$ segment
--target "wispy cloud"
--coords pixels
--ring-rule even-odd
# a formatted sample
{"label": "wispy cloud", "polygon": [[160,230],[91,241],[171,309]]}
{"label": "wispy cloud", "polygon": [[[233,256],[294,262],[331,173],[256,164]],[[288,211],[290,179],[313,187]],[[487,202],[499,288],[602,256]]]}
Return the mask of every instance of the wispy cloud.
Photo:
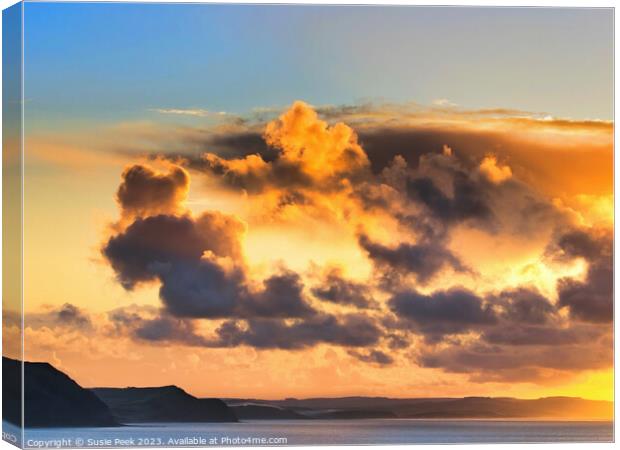
{"label": "wispy cloud", "polygon": [[441,99],[437,99],[433,100],[432,104],[436,106],[447,107],[454,107],[458,106],[458,104],[454,103],[449,100],[445,98],[439,98]]}
{"label": "wispy cloud", "polygon": [[224,111],[212,111],[198,108],[190,109],[163,108],[153,108],[148,111],[156,112],[160,114],[164,114],[183,115],[199,117],[220,116],[226,116],[228,113]]}

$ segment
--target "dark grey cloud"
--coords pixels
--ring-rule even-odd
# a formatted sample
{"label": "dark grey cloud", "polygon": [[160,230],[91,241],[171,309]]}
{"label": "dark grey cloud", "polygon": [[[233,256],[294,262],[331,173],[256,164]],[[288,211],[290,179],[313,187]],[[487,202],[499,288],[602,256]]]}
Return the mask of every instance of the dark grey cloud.
{"label": "dark grey cloud", "polygon": [[[489,380],[504,382],[517,381],[543,381],[548,374],[547,369],[568,373],[578,370],[590,370],[610,367],[613,361],[611,341],[612,331],[610,327],[567,320],[560,315],[558,309],[562,307],[561,303],[555,305],[533,288],[521,287],[486,296],[483,308],[481,298],[470,297],[466,304],[459,304],[462,309],[452,306],[448,315],[451,321],[459,322],[461,316],[469,329],[480,332],[480,337],[473,341],[462,342],[458,339],[441,348],[431,346],[420,349],[418,361],[422,366],[440,368],[449,372],[468,373],[472,381]],[[429,305],[434,295],[426,297],[422,308],[412,307],[416,304],[401,298],[401,309],[395,309],[395,313],[406,316],[407,312],[417,320],[414,329],[425,336],[430,343],[437,342],[427,338],[435,336],[433,322],[444,318],[444,307],[450,304],[454,305],[455,299]],[[466,326],[456,326],[462,330]]]}
{"label": "dark grey cloud", "polygon": [[429,281],[443,269],[451,268],[458,272],[466,272],[470,270],[455,255],[438,243],[424,243],[416,244],[402,243],[395,247],[390,247],[374,242],[363,233],[358,239],[360,246],[365,250],[372,261],[384,271],[394,271],[406,275],[414,275],[420,283],[424,284]]}
{"label": "dark grey cloud", "polygon": [[587,274],[583,281],[571,278],[563,278],[558,281],[559,304],[568,308],[572,318],[588,322],[605,323],[611,323],[613,319],[613,236],[611,231],[595,229],[591,230],[573,230],[561,235],[558,239],[556,249],[560,252],[558,258],[584,258],[588,264]]}
{"label": "dark grey cloud", "polygon": [[[154,319],[145,321],[140,327],[136,328],[135,335],[139,338],[149,341],[160,341],[164,340],[169,341],[181,342],[188,344],[204,345],[204,339],[196,335],[193,328],[188,321],[183,321],[179,319],[175,319],[168,317]],[[195,336],[195,339],[187,339],[191,336]]]}
{"label": "dark grey cloud", "polygon": [[360,308],[368,308],[375,307],[376,303],[370,293],[371,289],[366,284],[360,283],[345,279],[341,274],[339,270],[329,270],[325,275],[320,285],[313,288],[312,293],[318,298],[324,301],[338,304],[351,305]]}
{"label": "dark grey cloud", "polygon": [[176,261],[165,263],[151,263],[150,268],[161,282],[159,294],[162,301],[170,313],[178,317],[209,318],[220,318],[238,314],[248,294],[245,284],[245,276],[239,268],[228,269],[219,264],[216,260],[208,259],[198,259],[193,261]]}
{"label": "dark grey cloud", "polygon": [[390,365],[394,363],[394,358],[380,350],[373,350],[365,351],[350,350],[348,354],[363,362],[374,364],[381,366],[386,366]]}
{"label": "dark grey cloud", "polygon": [[416,235],[418,240],[445,245],[451,230],[459,226],[478,229],[488,233],[539,237],[543,231],[566,225],[569,217],[546,198],[521,181],[513,177],[497,182],[490,181],[480,170],[480,159],[474,164],[454,154],[429,153],[420,156],[418,165],[414,167],[398,155],[382,171],[377,179],[361,185],[356,192],[358,200],[367,210],[382,210],[398,219],[402,226]]}
{"label": "dark grey cloud", "polygon": [[557,324],[548,326],[520,324],[504,324],[483,332],[482,339],[490,344],[497,344],[517,346],[529,345],[538,346],[558,346],[587,343],[599,338],[605,332],[599,328],[591,327],[577,327],[571,326],[563,328]]}
{"label": "dark grey cloud", "polygon": [[503,320],[516,323],[540,325],[551,322],[557,315],[557,309],[550,301],[534,288],[520,287],[520,288],[504,290],[496,296],[491,295],[488,299],[490,303],[502,306],[503,310],[501,316]]}
{"label": "dark grey cloud", "polygon": [[[204,173],[217,176],[221,181],[230,187],[244,190],[253,194],[258,194],[270,189],[277,188],[296,189],[313,187],[314,182],[304,171],[302,166],[297,163],[278,158],[263,165],[248,164],[242,171],[236,166],[231,165],[229,160],[220,157],[214,154],[203,155],[200,168]],[[250,155],[250,157],[263,159],[260,155]]]}
{"label": "dark grey cloud", "polygon": [[426,208],[430,212],[441,221],[445,223],[461,222],[470,219],[491,220],[493,216],[485,191],[481,188],[481,184],[473,181],[463,173],[457,172],[454,176],[453,183],[454,197],[449,197],[437,187],[432,179],[428,177],[415,178],[407,181],[407,193],[410,198],[423,204]]}
{"label": "dark grey cloud", "polygon": [[[205,250],[212,250],[219,246],[219,235],[209,236],[203,235],[199,230],[195,221],[188,216],[157,215],[150,217],[137,219],[123,232],[110,238],[103,248],[103,254],[111,264],[117,275],[119,282],[127,289],[133,289],[137,283],[154,280],[158,277],[157,265],[187,263],[199,261]],[[221,233],[228,233],[223,228]]]}
{"label": "dark grey cloud", "polygon": [[[34,312],[25,314],[24,321],[24,326],[35,329],[46,327],[52,329],[58,327],[72,329],[78,329],[84,332],[90,332],[94,330],[94,321],[90,314],[85,310],[70,303],[64,303],[63,305],[51,308],[47,307],[45,312]],[[3,310],[3,324],[8,325],[17,326],[21,327],[21,314],[17,312],[8,310]]]}
{"label": "dark grey cloud", "polygon": [[539,346],[519,345],[498,345],[475,342],[471,344],[454,345],[443,349],[428,349],[420,353],[417,361],[422,367],[439,368],[449,372],[469,374],[473,381],[485,380],[490,381],[538,381],[544,379],[545,374],[544,369],[550,369],[566,373],[582,370],[592,370],[613,367],[613,347],[607,343],[585,342],[575,344]]}
{"label": "dark grey cloud", "polygon": [[366,347],[376,345],[379,341],[383,332],[372,319],[367,316],[359,314],[344,315],[339,317],[328,314],[317,314],[315,316],[291,323],[275,319],[256,319],[248,320],[246,326],[234,321],[224,323],[217,331],[219,338],[215,346],[228,346],[247,345],[259,348],[299,349],[324,343],[348,347]]}
{"label": "dark grey cloud", "polygon": [[224,134],[216,134],[209,137],[203,144],[205,149],[221,156],[241,158],[252,154],[260,155],[266,161],[272,161],[276,158],[277,152],[267,145],[263,137],[262,132],[249,130],[240,130],[236,132],[228,132]]}
{"label": "dark grey cloud", "polygon": [[446,291],[437,291],[427,296],[414,291],[406,291],[395,295],[388,301],[388,305],[396,317],[396,322],[388,319],[387,324],[397,327],[408,329],[425,338],[427,342],[434,343],[442,340],[445,336],[474,331],[481,333],[479,342],[515,346],[532,345],[541,346],[579,344],[591,342],[605,334],[609,330],[596,326],[575,324],[562,319],[556,306],[534,289],[522,287],[503,291],[498,294],[491,294],[483,298],[472,292],[464,289],[453,289]]}
{"label": "dark grey cloud", "polygon": [[368,154],[374,172],[378,173],[384,168],[389,165],[395,156],[401,155],[411,167],[417,167],[420,156],[433,153],[441,153],[443,146],[447,145],[471,157],[470,164],[474,164],[473,160],[482,158],[489,149],[500,151],[504,149],[498,146],[503,141],[498,136],[490,133],[457,132],[446,129],[392,126],[361,129],[358,134],[361,144]]}
{"label": "dark grey cloud", "polygon": [[137,340],[157,344],[179,344],[193,346],[207,346],[210,342],[205,338],[197,333],[192,321],[171,316],[165,312],[151,307],[139,307],[135,305],[131,307],[119,308],[108,312],[108,318],[113,325],[116,334],[127,335]]}
{"label": "dark grey cloud", "polygon": [[[159,215],[135,220],[126,230],[110,238],[102,251],[116,273],[121,284],[127,289],[133,289],[137,283],[157,280],[161,282],[160,297],[169,312],[178,317],[211,318],[236,317],[301,317],[315,314],[303,295],[303,285],[298,275],[288,271],[283,271],[264,280],[262,289],[256,292],[249,287],[242,258],[239,239],[244,229],[243,225],[232,217],[217,213],[208,212],[195,219],[188,216]],[[230,264],[220,261],[218,257],[227,257]]]}
{"label": "dark grey cloud", "polygon": [[246,311],[245,315],[252,317],[306,317],[314,315],[315,311],[307,302],[303,294],[304,285],[299,274],[289,270],[283,270],[279,273],[271,276],[263,281],[264,288],[258,293],[251,295],[244,306]]}
{"label": "dark grey cloud", "polygon": [[406,348],[411,345],[410,337],[405,335],[395,333],[391,333],[386,336],[388,347],[393,350],[398,350]]}
{"label": "dark grey cloud", "polygon": [[143,165],[133,165],[125,170],[122,175],[122,182],[117,191],[117,200],[123,212],[135,215],[142,215],[155,212],[167,212],[174,211],[186,195],[189,184],[189,177],[186,171],[178,166],[170,168],[169,172],[165,174],[160,174]]}
{"label": "dark grey cloud", "polygon": [[596,232],[598,231],[601,235],[596,236],[583,229],[573,229],[560,235],[556,242],[557,249],[561,252],[558,257],[574,258],[581,257],[587,260],[595,260],[609,252],[609,235],[601,230],[589,230]]}
{"label": "dark grey cloud", "polygon": [[225,269],[213,261],[204,259],[191,264],[178,264],[162,268],[159,277],[162,282],[159,295],[169,311],[175,316],[200,318],[249,317],[306,317],[314,315],[315,311],[306,300],[303,291],[304,287],[298,275],[287,271],[273,275],[264,280],[262,289],[256,292],[249,289],[245,273],[238,269]]}
{"label": "dark grey cloud", "polygon": [[404,326],[416,331],[424,336],[428,341],[438,341],[444,336],[467,332],[471,330],[479,330],[484,327],[494,325],[499,321],[497,315],[490,305],[485,303],[483,299],[467,289],[455,288],[447,291],[437,291],[429,295],[424,295],[414,291],[404,291],[393,296],[388,302],[388,306]]}
{"label": "dark grey cloud", "polygon": [[569,278],[561,279],[558,283],[559,304],[568,307],[571,315],[574,319],[590,322],[609,323],[613,322],[613,258],[609,255],[606,259],[590,263],[585,282]]}
{"label": "dark grey cloud", "polygon": [[80,328],[92,328],[92,323],[88,314],[78,307],[69,303],[65,303],[58,309],[51,313],[56,317],[56,321],[62,324]]}
{"label": "dark grey cloud", "polygon": [[161,310],[156,307],[148,305],[137,305],[133,304],[133,305],[117,308],[107,312],[108,319],[120,332],[123,327],[135,326],[134,325],[142,322],[145,317],[150,317],[157,316]]}

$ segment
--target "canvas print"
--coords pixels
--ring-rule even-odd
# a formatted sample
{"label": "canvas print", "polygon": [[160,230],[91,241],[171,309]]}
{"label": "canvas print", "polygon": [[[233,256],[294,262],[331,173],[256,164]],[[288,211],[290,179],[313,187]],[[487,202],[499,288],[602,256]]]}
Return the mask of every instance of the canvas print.
{"label": "canvas print", "polygon": [[45,2],[20,2],[3,11],[3,440],[25,448],[207,447],[564,442],[613,442],[613,434],[613,113],[613,8],[545,8]]}

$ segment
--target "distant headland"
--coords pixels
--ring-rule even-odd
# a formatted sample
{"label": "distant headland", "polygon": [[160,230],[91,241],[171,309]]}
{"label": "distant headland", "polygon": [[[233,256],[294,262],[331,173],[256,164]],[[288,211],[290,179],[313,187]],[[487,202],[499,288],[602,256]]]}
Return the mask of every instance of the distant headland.
{"label": "distant headland", "polygon": [[[270,400],[252,399],[202,399],[194,397],[177,386],[110,388],[83,388],[65,374],[47,363],[24,362],[25,403],[24,418],[26,427],[106,427],[142,423],[203,422],[234,422],[252,420],[325,420],[395,418],[440,419],[519,419],[574,420],[611,420],[613,416],[613,403],[609,401],[583,399],[572,397],[549,397],[529,400],[504,397],[420,398],[353,397]],[[4,420],[16,424],[21,423],[20,362],[3,356],[3,400]]]}

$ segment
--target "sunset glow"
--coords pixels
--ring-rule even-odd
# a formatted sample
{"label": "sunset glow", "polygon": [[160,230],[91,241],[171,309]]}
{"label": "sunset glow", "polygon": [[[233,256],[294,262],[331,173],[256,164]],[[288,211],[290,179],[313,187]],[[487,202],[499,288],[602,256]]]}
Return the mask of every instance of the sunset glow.
{"label": "sunset glow", "polygon": [[[55,90],[33,74],[26,96],[25,174],[24,253],[25,360],[49,362],[85,386],[179,386],[196,396],[276,399],[339,396],[444,397],[483,396],[532,398],[560,396],[613,400],[613,133],[611,85],[604,76],[611,52],[596,39],[612,25],[593,10],[586,16],[592,48],[564,43],[565,50],[591,55],[589,64],[578,64],[542,37],[542,47],[512,39],[530,18],[525,11],[516,12],[516,26],[497,11],[475,18],[477,26],[500,31],[499,43],[474,41],[468,73],[459,41],[473,34],[461,23],[440,20],[430,8],[418,28],[388,9],[376,12],[376,38],[353,35],[344,13],[321,23],[322,9],[309,8],[307,15],[261,7],[262,28],[232,6],[182,16],[175,48],[149,54],[148,40],[160,27],[162,16],[146,14],[136,35],[145,44],[139,53],[120,44],[126,5],[100,4],[104,22],[80,5],[75,14],[96,33],[112,30],[106,50],[94,37],[78,43],[63,35],[60,22],[45,22],[68,60],[85,58],[79,82],[62,64],[49,64],[45,39],[25,46],[26,67],[49,67],[48,77],[63,81]],[[4,307],[4,355],[18,358],[19,314]],[[520,81],[517,67],[538,67],[546,92],[520,92],[534,80]],[[530,26],[559,40],[551,15]],[[117,65],[116,79],[87,57],[105,52],[101,65]],[[361,8],[355,12],[360,27],[375,21]],[[572,83],[573,78],[588,81],[586,100]],[[28,3],[34,21],[49,6]],[[416,49],[433,41],[436,55]],[[432,30],[452,28],[452,39]],[[423,76],[419,68],[429,66],[435,75]],[[232,46],[229,29],[240,30]],[[557,57],[547,67],[545,51]],[[511,66],[506,74],[494,65]]]}

